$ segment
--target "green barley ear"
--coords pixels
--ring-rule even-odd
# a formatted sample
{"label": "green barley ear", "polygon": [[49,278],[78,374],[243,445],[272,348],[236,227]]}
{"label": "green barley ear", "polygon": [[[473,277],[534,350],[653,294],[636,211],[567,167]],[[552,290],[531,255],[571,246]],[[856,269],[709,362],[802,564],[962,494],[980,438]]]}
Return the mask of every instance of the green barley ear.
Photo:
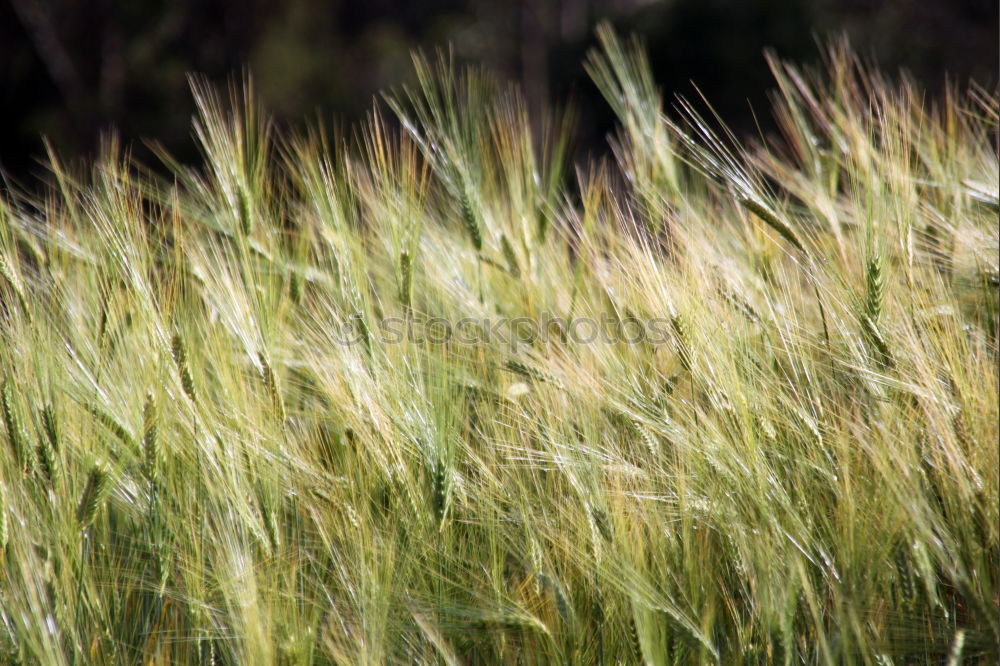
{"label": "green barley ear", "polygon": [[691,372],[693,364],[693,353],[689,328],[685,319],[680,315],[673,315],[670,321],[674,334],[678,357],[683,368],[686,372]]}
{"label": "green barley ear", "polygon": [[549,383],[558,388],[562,389],[564,386],[559,378],[547,372],[530,367],[516,359],[510,359],[505,363],[505,367],[509,370],[525,377],[538,381]]}
{"label": "green barley ear", "polygon": [[598,532],[605,541],[610,543],[613,539],[613,530],[610,516],[605,510],[599,507],[592,506],[590,511],[592,521]]}
{"label": "green barley ear", "polygon": [[635,617],[635,603],[631,603],[628,615],[628,620],[629,646],[633,663],[644,663],[642,646]]}
{"label": "green barley ear", "polygon": [[59,458],[50,441],[47,437],[42,437],[37,446],[37,457],[41,471],[44,476],[50,485],[54,485],[58,479],[60,471]]}
{"label": "green barley ear", "polygon": [[804,253],[806,252],[805,248],[795,231],[788,224],[783,221],[772,211],[768,207],[753,199],[748,197],[740,197],[739,202],[742,206],[754,214],[767,224],[795,247]]}
{"label": "green barley ear", "polygon": [[515,277],[520,277],[520,270],[514,248],[505,234],[501,234],[501,248],[508,267],[508,271]]}
{"label": "green barley ear", "polygon": [[402,250],[399,258],[400,266],[400,300],[406,312],[410,312],[411,306],[412,272],[412,265],[410,253],[406,250]]}
{"label": "green barley ear", "polygon": [[13,292],[20,306],[28,320],[31,321],[31,313],[25,295],[23,285],[13,266],[5,255],[0,254],[0,276],[2,276]]}
{"label": "green barley ear", "polygon": [[196,389],[193,378],[191,374],[187,359],[186,348],[182,337],[179,332],[173,336],[171,349],[172,355],[181,378],[182,388],[192,402],[196,402]]}
{"label": "green barley ear", "polygon": [[92,469],[88,476],[78,507],[76,517],[81,529],[86,529],[92,524],[103,502],[110,487],[110,480],[108,470],[99,462]]}
{"label": "green barley ear", "polygon": [[262,492],[259,497],[259,504],[261,511],[263,525],[266,533],[267,543],[272,552],[281,546],[281,537],[277,515],[271,502],[267,500]]}
{"label": "green barley ear", "polygon": [[289,282],[289,294],[293,303],[298,304],[301,302],[302,296],[302,290],[301,279],[296,271],[292,270],[290,273]]}
{"label": "green barley ear", "polygon": [[9,533],[8,530],[8,525],[6,499],[3,484],[0,482],[0,556],[4,551],[8,542]]}
{"label": "green barley ear", "polygon": [[245,236],[249,236],[252,232],[252,228],[253,224],[250,200],[243,186],[237,187],[238,211],[241,229]]}
{"label": "green barley ear", "polygon": [[155,401],[152,392],[147,392],[143,410],[143,437],[142,441],[143,455],[143,472],[149,482],[155,482],[158,474],[158,465],[160,456],[159,449],[157,418]]}
{"label": "green barley ear", "polygon": [[28,438],[16,407],[10,382],[5,380],[0,391],[0,409],[2,409],[3,418],[7,431],[8,439],[15,461],[22,471],[28,473],[33,467],[32,453],[27,443]]}
{"label": "green barley ear", "polygon": [[460,199],[460,205],[464,225],[472,241],[473,245],[477,251],[481,251],[483,243],[482,231],[471,199],[466,189],[463,188]]}
{"label": "green barley ear", "polygon": [[286,415],[285,408],[277,377],[268,361],[263,353],[258,353],[258,360],[261,367],[261,376],[264,384],[271,398],[274,409],[279,421],[284,422]]}
{"label": "green barley ear", "polygon": [[865,296],[861,318],[862,333],[869,348],[874,354],[878,364],[884,368],[893,365],[892,356],[881,330],[880,323],[885,301],[885,279],[883,271],[881,257],[876,253],[866,264],[865,287]]}
{"label": "green barley ear", "polygon": [[91,403],[87,405],[88,409],[98,422],[114,435],[115,437],[129,448],[132,448],[135,442],[133,436],[129,431],[119,420],[96,404]]}
{"label": "green barley ear", "polygon": [[445,466],[443,460],[437,459],[433,461],[431,468],[431,480],[432,506],[435,519],[438,524],[441,524],[444,519],[447,506],[447,479]]}
{"label": "green barley ear", "polygon": [[57,416],[54,408],[52,404],[46,404],[41,411],[41,418],[45,436],[48,440],[53,450],[58,454],[61,448]]}
{"label": "green barley ear", "polygon": [[865,314],[870,321],[877,326],[880,322],[885,296],[885,281],[880,254],[875,254],[866,264],[866,279]]}

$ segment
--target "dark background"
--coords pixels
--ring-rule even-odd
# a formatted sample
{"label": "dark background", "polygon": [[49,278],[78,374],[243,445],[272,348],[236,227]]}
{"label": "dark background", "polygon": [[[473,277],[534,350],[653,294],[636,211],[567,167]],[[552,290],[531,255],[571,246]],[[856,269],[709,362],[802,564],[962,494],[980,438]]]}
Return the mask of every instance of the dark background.
{"label": "dark background", "polygon": [[961,83],[973,78],[991,89],[997,84],[997,0],[659,0],[283,0],[0,0],[0,168],[18,179],[40,172],[41,136],[48,136],[63,156],[92,156],[102,131],[115,126],[141,159],[153,161],[140,140],[154,138],[185,161],[197,157],[189,126],[193,108],[185,74],[199,72],[221,85],[249,67],[266,108],[288,125],[317,118],[355,121],[370,107],[378,91],[405,82],[411,75],[410,50],[452,43],[459,58],[485,64],[505,78],[521,82],[533,107],[572,99],[579,109],[578,136],[583,150],[598,150],[613,120],[581,67],[585,51],[594,44],[593,26],[606,18],[624,32],[635,32],[646,40],[655,74],[668,100],[676,93],[691,95],[694,80],[723,117],[739,131],[753,131],[750,105],[763,117],[771,81],[761,51],[770,46],[784,57],[810,64],[818,59],[817,41],[845,32],[862,55],[874,59],[892,73],[903,66],[934,95],[942,90],[946,72]]}

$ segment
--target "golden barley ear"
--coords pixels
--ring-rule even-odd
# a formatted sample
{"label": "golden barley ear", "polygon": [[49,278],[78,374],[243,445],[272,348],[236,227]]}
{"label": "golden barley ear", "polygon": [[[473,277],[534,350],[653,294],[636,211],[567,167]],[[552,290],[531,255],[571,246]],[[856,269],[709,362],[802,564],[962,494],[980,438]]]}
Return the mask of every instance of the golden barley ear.
{"label": "golden barley ear", "polygon": [[0,277],[3,277],[14,294],[21,308],[30,323],[31,320],[31,310],[29,309],[23,285],[13,265],[5,255],[0,254]]}

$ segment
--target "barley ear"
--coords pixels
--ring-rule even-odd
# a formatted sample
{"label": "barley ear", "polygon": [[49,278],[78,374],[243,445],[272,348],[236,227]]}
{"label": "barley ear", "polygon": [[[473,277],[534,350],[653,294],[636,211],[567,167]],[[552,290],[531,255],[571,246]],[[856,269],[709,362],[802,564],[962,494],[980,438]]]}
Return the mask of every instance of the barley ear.
{"label": "barley ear", "polygon": [[6,504],[6,498],[3,484],[0,482],[0,555],[2,555],[8,542],[9,533],[8,530],[8,520],[7,516],[8,510]]}
{"label": "barley ear", "polygon": [[689,328],[685,318],[681,315],[673,315],[670,321],[674,334],[678,357],[683,368],[686,372],[691,372],[693,365],[693,353]]}
{"label": "barley ear", "polygon": [[564,387],[561,381],[555,376],[551,374],[528,366],[522,362],[516,359],[510,359],[505,363],[505,367],[509,370],[525,377],[535,380],[549,383],[561,389]]}
{"label": "barley ear", "polygon": [[143,436],[142,440],[143,456],[143,472],[149,482],[153,482],[157,479],[160,455],[159,449],[156,405],[152,392],[147,392],[143,410]]}
{"label": "barley ear", "polygon": [[865,315],[877,326],[880,322],[885,296],[885,281],[880,254],[875,254],[866,264],[866,282]]}
{"label": "barley ear", "polygon": [[865,287],[865,298],[860,319],[863,336],[870,350],[874,353],[877,363],[883,367],[889,367],[894,363],[887,343],[883,335],[880,324],[885,298],[885,279],[882,267],[881,257],[876,253],[866,264]]}
{"label": "barley ear", "polygon": [[431,494],[433,514],[436,521],[439,524],[443,522],[445,516],[447,505],[447,480],[445,464],[439,457],[432,461],[431,470]]}
{"label": "barley ear", "polygon": [[400,300],[406,312],[411,311],[412,268],[412,263],[410,253],[406,250],[402,250],[399,257],[400,267]]}
{"label": "barley ear", "polygon": [[252,232],[253,221],[250,200],[243,186],[237,186],[238,212],[241,230],[245,236],[249,236]]}
{"label": "barley ear", "polygon": [[46,404],[41,411],[41,418],[45,436],[48,440],[54,451],[58,454],[61,447],[59,435],[58,421],[55,410],[52,404]]}
{"label": "barley ear", "polygon": [[115,417],[94,403],[88,405],[88,409],[98,422],[114,435],[117,439],[130,448],[135,444],[134,438],[127,428]]}
{"label": "barley ear", "polygon": [[77,510],[76,518],[81,529],[85,529],[92,524],[105,498],[110,486],[110,480],[108,470],[99,462],[90,470]]}
{"label": "barley ear", "polygon": [[599,507],[592,506],[590,511],[592,521],[598,532],[605,541],[610,543],[613,539],[613,528],[610,516],[605,510]]}
{"label": "barley ear", "polygon": [[483,243],[482,231],[471,199],[467,191],[463,188],[460,199],[460,205],[464,225],[476,250],[481,251]]}
{"label": "barley ear", "polygon": [[196,402],[196,388],[190,370],[188,363],[185,344],[181,335],[178,333],[173,336],[172,341],[171,352],[180,376],[183,390],[188,396],[192,402]]}
{"label": "barley ear", "polygon": [[263,524],[266,534],[267,542],[271,552],[279,547],[281,543],[281,536],[276,512],[270,501],[265,498],[262,492],[259,498]]}
{"label": "barley ear", "polygon": [[40,469],[46,480],[53,486],[59,478],[60,468],[58,456],[47,437],[42,437],[37,446],[37,457]]}
{"label": "barley ear", "polygon": [[514,248],[505,234],[501,234],[501,249],[508,266],[508,270],[513,277],[520,277],[521,274],[516,254]]}
{"label": "barley ear", "polygon": [[0,254],[0,274],[10,287],[29,322],[31,321],[31,313],[25,295],[23,285],[13,266],[5,255]]}
{"label": "barley ear", "polygon": [[302,296],[302,290],[301,279],[296,271],[292,269],[289,276],[289,295],[293,303],[298,304],[301,302]]}
{"label": "barley ear", "polygon": [[277,377],[267,359],[262,352],[258,354],[258,360],[261,367],[261,376],[264,384],[272,400],[272,404],[279,421],[284,422],[286,415],[285,408]]}
{"label": "barley ear", "polygon": [[793,229],[766,206],[751,198],[747,197],[740,197],[739,203],[758,217],[767,224],[795,247],[804,253],[806,252],[805,248],[798,236]]}
{"label": "barley ear", "polygon": [[0,408],[7,431],[8,441],[16,463],[23,472],[30,472],[33,467],[32,452],[27,442],[27,434],[24,429],[14,401],[13,393],[10,382],[5,380],[0,391]]}

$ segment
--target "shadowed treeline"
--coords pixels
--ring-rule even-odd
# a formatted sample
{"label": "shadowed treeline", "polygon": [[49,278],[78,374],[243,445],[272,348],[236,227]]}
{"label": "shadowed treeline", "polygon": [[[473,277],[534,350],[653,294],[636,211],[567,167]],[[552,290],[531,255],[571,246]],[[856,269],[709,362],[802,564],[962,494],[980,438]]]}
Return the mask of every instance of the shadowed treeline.
{"label": "shadowed treeline", "polygon": [[692,80],[739,131],[755,129],[748,103],[763,109],[769,76],[761,51],[767,46],[802,63],[816,60],[815,37],[845,31],[861,53],[873,55],[888,72],[905,65],[929,89],[939,88],[946,71],[961,79],[973,77],[989,87],[996,82],[997,6],[988,0],[949,0],[880,2],[816,0],[511,0],[426,0],[421,2],[330,0],[289,0],[278,4],[259,0],[0,0],[0,165],[15,177],[35,171],[43,134],[66,156],[94,152],[101,132],[114,125],[129,142],[154,136],[176,155],[195,158],[188,122],[194,109],[185,74],[198,71],[219,84],[249,66],[265,106],[282,119],[298,122],[316,113],[353,121],[363,114],[379,91],[410,77],[410,51],[451,43],[458,57],[482,63],[505,79],[521,82],[534,113],[548,101],[573,99],[582,111],[578,120],[579,146],[586,150],[602,140],[612,122],[580,66],[582,55],[593,43],[593,27],[599,19],[610,19],[620,30],[638,32],[649,45],[652,68],[666,95],[693,93]]}

